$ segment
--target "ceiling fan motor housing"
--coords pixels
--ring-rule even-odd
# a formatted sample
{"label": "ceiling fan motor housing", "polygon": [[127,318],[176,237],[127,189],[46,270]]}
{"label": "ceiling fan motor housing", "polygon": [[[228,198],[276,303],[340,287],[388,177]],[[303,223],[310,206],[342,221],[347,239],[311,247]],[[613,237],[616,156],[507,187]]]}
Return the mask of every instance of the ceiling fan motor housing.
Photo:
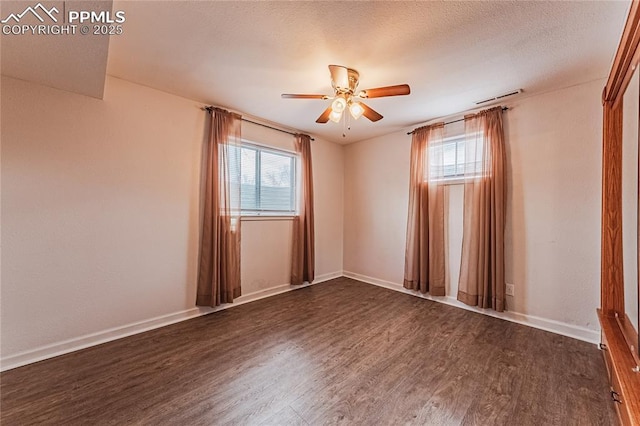
{"label": "ceiling fan motor housing", "polygon": [[357,70],[345,67],[335,66],[337,68],[342,68],[346,72],[346,76],[344,72],[340,73],[338,78],[332,78],[332,86],[336,92],[336,94],[354,94],[357,88],[359,81],[359,73]]}

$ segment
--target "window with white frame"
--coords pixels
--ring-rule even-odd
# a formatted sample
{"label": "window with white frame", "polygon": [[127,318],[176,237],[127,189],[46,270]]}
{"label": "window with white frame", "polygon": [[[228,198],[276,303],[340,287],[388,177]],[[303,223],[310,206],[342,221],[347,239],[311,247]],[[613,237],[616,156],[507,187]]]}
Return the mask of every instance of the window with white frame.
{"label": "window with white frame", "polygon": [[470,140],[463,134],[446,138],[440,143],[431,145],[429,155],[429,180],[434,181],[443,181],[451,183],[462,181],[465,177],[472,176],[481,170],[481,165],[483,149],[483,139],[480,137]]}
{"label": "window with white frame", "polygon": [[286,151],[249,143],[243,141],[241,148],[241,172],[240,176],[241,182],[241,215],[246,216],[270,215],[272,216],[295,215],[297,210],[297,164],[298,154]]}

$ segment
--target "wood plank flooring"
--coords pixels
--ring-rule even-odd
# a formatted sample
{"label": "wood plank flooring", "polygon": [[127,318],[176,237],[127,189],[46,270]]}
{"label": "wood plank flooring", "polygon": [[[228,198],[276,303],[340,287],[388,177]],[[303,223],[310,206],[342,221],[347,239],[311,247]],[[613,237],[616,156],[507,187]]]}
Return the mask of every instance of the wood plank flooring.
{"label": "wood plank flooring", "polygon": [[136,424],[165,425],[305,425],[332,424],[383,425],[616,425],[603,360],[595,345],[418,298],[344,278],[269,298],[2,373],[0,377],[1,424],[6,425],[46,424],[111,425]]}

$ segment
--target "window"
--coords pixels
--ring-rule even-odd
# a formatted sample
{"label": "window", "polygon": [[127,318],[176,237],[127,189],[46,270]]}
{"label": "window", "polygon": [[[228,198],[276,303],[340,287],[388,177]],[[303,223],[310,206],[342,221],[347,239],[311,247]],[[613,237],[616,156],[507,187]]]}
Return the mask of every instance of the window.
{"label": "window", "polygon": [[483,149],[483,140],[481,137],[471,140],[467,140],[464,134],[444,139],[442,143],[436,144],[430,147],[429,157],[430,159],[430,165],[429,169],[430,173],[429,180],[439,180],[448,181],[451,183],[464,179],[465,175],[474,175],[481,170],[481,165]]}
{"label": "window", "polygon": [[296,172],[297,154],[242,142],[241,151],[241,205],[242,215],[295,215],[297,208]]}

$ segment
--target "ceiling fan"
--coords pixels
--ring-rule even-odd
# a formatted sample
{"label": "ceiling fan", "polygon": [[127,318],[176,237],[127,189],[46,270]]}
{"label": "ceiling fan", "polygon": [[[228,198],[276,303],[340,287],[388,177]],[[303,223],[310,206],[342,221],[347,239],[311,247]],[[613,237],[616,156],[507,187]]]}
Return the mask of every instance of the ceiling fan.
{"label": "ceiling fan", "polygon": [[356,120],[363,115],[373,122],[378,121],[384,117],[362,102],[361,99],[367,99],[392,96],[407,95],[411,94],[409,85],[405,84],[362,90],[356,94],[356,90],[359,83],[359,74],[356,70],[342,66],[336,65],[329,65],[332,86],[334,90],[334,95],[306,94],[281,94],[282,98],[293,99],[333,99],[331,105],[320,115],[316,121],[318,123],[326,123],[330,120],[337,123],[339,122],[344,111],[348,108],[351,115]]}

